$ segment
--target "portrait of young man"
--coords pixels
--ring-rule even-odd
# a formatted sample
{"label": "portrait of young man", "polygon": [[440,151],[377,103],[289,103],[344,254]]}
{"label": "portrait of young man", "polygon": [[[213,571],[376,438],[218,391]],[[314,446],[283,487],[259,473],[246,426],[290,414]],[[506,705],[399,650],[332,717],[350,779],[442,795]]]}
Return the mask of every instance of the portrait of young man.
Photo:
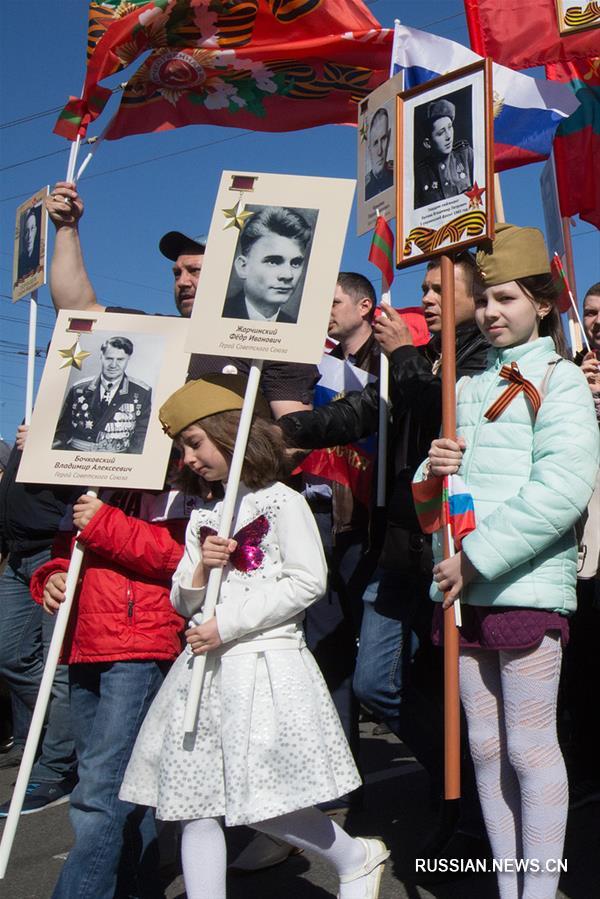
{"label": "portrait of young man", "polygon": [[297,298],[297,289],[307,261],[307,251],[312,235],[312,228],[301,213],[288,207],[265,206],[261,208],[247,220],[241,232],[234,262],[235,277],[230,278],[230,291],[233,280],[241,286],[228,294],[222,313],[223,317],[259,321],[269,321],[281,323],[297,323],[300,304],[292,302]]}
{"label": "portrait of young man", "polygon": [[391,131],[388,111],[383,107],[379,107],[372,116],[369,127],[367,141],[367,153],[370,169],[365,176],[365,200],[369,200],[393,186],[393,162],[387,159],[391,136]]}
{"label": "portrait of young man", "polygon": [[113,336],[104,341],[100,349],[100,371],[96,376],[79,380],[70,388],[65,399],[55,433],[52,448],[72,451],[102,453],[142,453],[151,411],[152,389],[145,384],[127,376],[126,371],[134,351],[134,344],[129,338],[122,336]]}
{"label": "portrait of young man", "polygon": [[[417,127],[417,116],[420,111],[420,106],[415,111],[415,159],[414,182],[415,187],[414,208],[420,208],[443,199],[461,194],[473,187],[473,150],[470,142],[465,139],[455,140],[455,131],[458,125],[456,104],[448,99],[441,98],[425,104],[425,112],[422,129]],[[418,132],[426,134],[422,140],[422,147],[418,146]],[[462,133],[470,130],[463,122]]]}

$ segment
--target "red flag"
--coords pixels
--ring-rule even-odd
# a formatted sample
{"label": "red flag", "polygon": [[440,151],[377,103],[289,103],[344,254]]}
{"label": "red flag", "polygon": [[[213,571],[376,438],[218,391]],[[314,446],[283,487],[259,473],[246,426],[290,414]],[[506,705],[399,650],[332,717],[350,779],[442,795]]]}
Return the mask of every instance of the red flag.
{"label": "red flag", "polygon": [[377,218],[374,230],[372,242],[368,256],[369,260],[381,270],[382,275],[384,292],[389,290],[394,278],[394,264],[393,260],[394,236],[392,231],[383,216],[379,215]]}
{"label": "red flag", "polygon": [[566,275],[560,257],[555,253],[551,261],[551,269],[555,287],[558,293],[558,308],[561,313],[566,313],[571,309],[572,305],[570,295],[570,289]]}
{"label": "red flag", "polygon": [[560,209],[563,216],[569,217],[579,213],[580,218],[600,228],[600,167],[598,163],[600,156],[600,57],[548,65],[545,73],[549,79],[569,83],[581,104],[576,111],[559,125],[554,141],[554,152]]}
{"label": "red flag", "polygon": [[328,123],[357,124],[357,102],[388,78],[393,31],[382,28],[362,3],[355,0],[233,0],[224,4],[209,0],[158,0],[123,3],[108,0],[91,4],[88,66],[82,100],[71,99],[54,130],[73,140],[98,114],[110,93],[98,85],[99,81],[133,62],[146,50],[152,51],[125,86],[120,107],[105,136],[109,139],[197,124],[212,124],[266,131],[287,131]]}
{"label": "red flag", "polygon": [[471,47],[480,56],[490,56],[497,62],[514,69],[520,69],[553,62],[573,60],[596,55],[598,51],[600,16],[600,4],[591,2],[588,7],[597,7],[595,21],[588,30],[578,31],[561,37],[555,0],[464,0]]}

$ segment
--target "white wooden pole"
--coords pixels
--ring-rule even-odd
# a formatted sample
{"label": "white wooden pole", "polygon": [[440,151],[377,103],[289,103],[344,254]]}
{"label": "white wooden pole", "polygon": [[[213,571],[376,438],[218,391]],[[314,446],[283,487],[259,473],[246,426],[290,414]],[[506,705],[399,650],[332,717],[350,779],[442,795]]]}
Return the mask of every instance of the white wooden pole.
{"label": "white wooden pole", "polygon": [[[251,365],[233,454],[226,487],[218,533],[222,537],[229,537],[235,508],[244,458],[263,364],[262,360],[254,360]],[[184,734],[194,734],[196,722],[206,663],[206,653],[193,658],[192,673],[184,719]],[[223,569],[219,568],[210,570],[203,612],[200,620],[193,619],[196,624],[203,623],[214,616],[222,579]]]}
{"label": "white wooden pole", "polygon": [[[379,389],[378,428],[378,464],[377,479],[376,502],[377,508],[385,508],[386,494],[387,458],[387,441],[389,406],[389,361],[382,349],[380,356]],[[391,304],[390,292],[388,291],[382,294],[382,301]]]}
{"label": "white wooden pole", "polygon": [[[2,837],[0,844],[0,879],[4,879],[25,795],[46,715],[57,665],[69,618],[85,548],[76,540],[70,561],[66,579],[65,598],[57,614],[53,633],[31,722]],[[97,497],[97,490],[88,490],[88,495]]]}
{"label": "white wooden pole", "polygon": [[33,407],[33,399],[35,375],[36,339],[37,315],[37,290],[33,290],[30,299],[29,322],[28,345],[27,372],[26,383],[25,424],[29,426]]}

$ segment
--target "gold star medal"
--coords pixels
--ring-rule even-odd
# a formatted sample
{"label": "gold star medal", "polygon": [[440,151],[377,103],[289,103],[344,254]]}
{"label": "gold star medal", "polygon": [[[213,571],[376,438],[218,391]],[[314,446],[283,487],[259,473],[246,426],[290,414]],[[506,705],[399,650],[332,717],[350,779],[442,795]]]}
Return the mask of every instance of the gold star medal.
{"label": "gold star medal", "polygon": [[78,340],[69,348],[61,349],[58,350],[60,356],[61,356],[66,360],[60,367],[61,369],[71,366],[81,370],[83,361],[89,356],[91,355],[89,352],[82,350]]}
{"label": "gold star medal", "polygon": [[244,211],[242,204],[241,197],[234,206],[229,209],[223,209],[222,211],[226,219],[230,219],[224,230],[231,228],[236,228],[241,231],[247,219],[253,215],[253,213],[248,211]]}

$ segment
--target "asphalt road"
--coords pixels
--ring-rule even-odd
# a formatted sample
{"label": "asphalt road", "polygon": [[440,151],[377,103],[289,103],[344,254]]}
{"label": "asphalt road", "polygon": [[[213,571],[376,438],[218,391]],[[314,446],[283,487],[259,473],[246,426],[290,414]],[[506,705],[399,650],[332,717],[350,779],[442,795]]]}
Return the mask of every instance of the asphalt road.
{"label": "asphalt road", "polygon": [[[380,835],[393,851],[383,878],[380,899],[495,899],[498,895],[493,874],[476,874],[425,886],[416,882],[414,858],[432,833],[437,820],[427,804],[427,777],[404,747],[391,735],[373,736],[371,724],[361,725],[366,791],[364,810],[336,816],[353,835]],[[21,818],[6,879],[0,882],[0,896],[7,899],[48,899],[72,841],[66,804]],[[230,874],[228,882],[228,899],[328,899],[336,896],[336,878],[321,861],[301,854],[274,868],[249,875]],[[594,899],[600,895],[600,802],[570,813],[565,854],[569,871],[561,877],[559,899]],[[240,827],[228,831],[229,854],[232,858],[253,835],[248,829]],[[185,899],[184,880],[173,871],[166,879],[166,899]],[[0,769],[0,799],[8,798],[16,771]]]}

